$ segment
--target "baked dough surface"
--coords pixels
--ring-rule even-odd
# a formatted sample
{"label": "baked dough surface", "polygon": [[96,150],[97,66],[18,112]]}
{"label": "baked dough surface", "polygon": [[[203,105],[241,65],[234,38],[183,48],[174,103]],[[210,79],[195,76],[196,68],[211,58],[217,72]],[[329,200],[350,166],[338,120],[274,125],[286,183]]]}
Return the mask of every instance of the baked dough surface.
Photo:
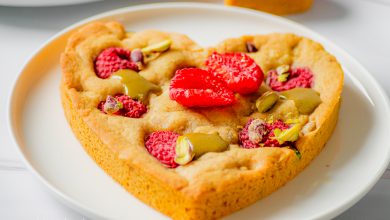
{"label": "baked dough surface", "polygon": [[[291,34],[275,34],[248,36],[226,40],[211,48],[202,48],[185,35],[150,30],[134,33],[126,33],[122,25],[116,22],[101,23],[97,22],[85,26],[73,33],[61,58],[62,71],[61,94],[65,114],[75,134],[89,155],[114,179],[139,199],[174,219],[215,219],[245,207],[268,195],[285,184],[299,173],[322,149],[334,130],[337,120],[343,83],[343,72],[335,57],[326,52],[321,45],[309,39]],[[246,149],[238,147],[238,132],[250,117],[265,118],[272,114],[276,118],[286,119],[293,114],[298,114],[292,101],[283,102],[266,114],[253,113],[253,105],[256,95],[248,96],[238,96],[238,101],[234,106],[202,109],[184,107],[169,98],[169,82],[176,69],[187,67],[204,67],[204,61],[213,51],[224,52],[246,52],[246,41],[253,42],[259,52],[249,54],[265,73],[283,64],[309,67],[314,75],[314,89],[320,93],[322,102],[310,116],[305,116],[312,130],[301,135],[296,144],[302,156],[300,160],[293,151],[286,148],[266,148]],[[100,79],[95,75],[94,60],[103,49],[110,47],[122,47],[130,50],[166,40],[172,39],[171,49],[148,63],[146,68],[139,72],[146,79],[162,87],[162,94],[152,94],[148,100],[148,112],[138,119],[103,114],[96,106],[109,95],[123,93],[123,88],[117,79]],[[187,165],[172,169],[165,168],[161,163],[148,153],[144,146],[144,139],[149,133],[160,130],[168,130],[180,133],[197,132],[210,133],[216,131],[230,144],[229,150],[219,153],[208,153]],[[263,85],[261,90],[267,89]]]}

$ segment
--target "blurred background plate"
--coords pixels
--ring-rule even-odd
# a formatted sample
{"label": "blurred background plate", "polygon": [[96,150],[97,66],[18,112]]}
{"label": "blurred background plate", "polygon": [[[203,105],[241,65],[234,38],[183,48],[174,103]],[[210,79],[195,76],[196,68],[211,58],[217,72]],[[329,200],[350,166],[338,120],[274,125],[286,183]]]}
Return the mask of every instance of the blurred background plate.
{"label": "blurred background plate", "polygon": [[79,4],[83,3],[100,1],[102,0],[0,0],[0,5],[7,6],[11,6],[30,7],[36,7],[49,6],[68,5]]}

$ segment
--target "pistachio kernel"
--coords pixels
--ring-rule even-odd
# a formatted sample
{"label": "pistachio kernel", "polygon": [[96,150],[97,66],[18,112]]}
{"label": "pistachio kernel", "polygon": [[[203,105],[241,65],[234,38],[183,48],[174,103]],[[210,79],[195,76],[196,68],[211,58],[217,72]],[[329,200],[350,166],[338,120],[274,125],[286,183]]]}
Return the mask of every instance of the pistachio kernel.
{"label": "pistachio kernel", "polygon": [[258,50],[255,45],[251,42],[246,42],[246,48],[247,52],[252,53],[257,52]]}
{"label": "pistachio kernel", "polygon": [[284,91],[280,94],[288,99],[293,100],[298,110],[301,114],[309,114],[313,112],[321,102],[320,96],[319,93],[312,89],[308,88],[295,88],[290,90]]}
{"label": "pistachio kernel", "polygon": [[280,82],[286,82],[287,81],[290,74],[288,73],[284,73],[280,75],[278,75],[277,80]]}
{"label": "pistachio kernel", "polygon": [[164,40],[164,41],[154,44],[148,46],[141,49],[142,53],[147,54],[153,53],[156,52],[163,52],[169,49],[172,43],[172,41],[170,40]]}
{"label": "pistachio kernel", "polygon": [[105,102],[103,106],[103,111],[108,114],[113,114],[117,112],[121,109],[123,108],[123,104],[117,100],[117,99],[112,96],[108,95]]}
{"label": "pistachio kernel", "polygon": [[126,69],[122,69],[112,74],[110,78],[119,79],[121,82],[125,91],[125,94],[132,98],[144,101],[148,96],[149,92],[158,92],[162,89],[161,88],[154,84],[150,82],[144,78],[136,72],[132,70]]}
{"label": "pistachio kernel", "polygon": [[294,147],[288,146],[290,147],[286,147],[289,149],[293,151],[294,151],[295,154],[298,158],[299,159],[303,158],[302,157],[302,156],[299,150],[295,147]]}
{"label": "pistachio kernel", "polygon": [[279,95],[274,92],[270,91],[267,91],[260,97],[256,100],[256,104],[257,110],[261,113],[262,113],[266,112],[272,108],[279,99]]}
{"label": "pistachio kernel", "polygon": [[275,139],[280,143],[278,144],[282,144],[285,142],[294,142],[298,139],[299,135],[299,133],[302,127],[301,124],[296,124],[291,127],[287,129],[282,131],[279,129],[275,129],[274,131]]}
{"label": "pistachio kernel", "polygon": [[184,136],[180,136],[177,138],[176,145],[176,149],[175,147],[176,153],[174,160],[177,164],[184,165],[190,162],[191,162],[195,155],[193,151],[193,146],[189,139]]}
{"label": "pistachio kernel", "polygon": [[287,100],[287,97],[283,96],[285,95],[279,94],[279,98],[283,100]]}
{"label": "pistachio kernel", "polygon": [[176,153],[175,162],[181,165],[184,165],[190,162],[193,158],[197,158],[204,154],[208,152],[220,152],[225,150],[228,148],[229,144],[220,137],[218,133],[209,134],[199,133],[189,133],[181,136],[177,139],[176,146]]}
{"label": "pistachio kernel", "polygon": [[139,62],[143,63],[143,55],[141,49],[137,48],[135,50],[134,48],[131,52],[130,58],[132,62],[138,63]]}
{"label": "pistachio kernel", "polygon": [[139,70],[142,70],[144,66],[144,61],[143,54],[141,50],[142,49],[137,48],[132,50],[130,56],[130,60],[137,65]]}
{"label": "pistachio kernel", "polygon": [[144,63],[146,64],[156,59],[160,56],[160,53],[153,53],[149,54],[146,54],[144,57]]}
{"label": "pistachio kernel", "polygon": [[265,126],[266,123],[261,119],[254,119],[250,124],[248,127],[248,137],[251,142],[258,144],[261,142],[268,133],[268,131]]}
{"label": "pistachio kernel", "polygon": [[276,69],[277,75],[281,75],[285,73],[288,73],[290,70],[290,66],[288,65],[280,65],[282,66],[278,66]]}

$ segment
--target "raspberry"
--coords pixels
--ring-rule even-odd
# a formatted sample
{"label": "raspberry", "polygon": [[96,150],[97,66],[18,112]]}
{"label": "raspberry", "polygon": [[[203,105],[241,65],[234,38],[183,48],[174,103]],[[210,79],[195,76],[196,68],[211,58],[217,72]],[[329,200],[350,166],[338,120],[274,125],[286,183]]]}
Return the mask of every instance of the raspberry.
{"label": "raspberry", "polygon": [[155,157],[157,159],[163,164],[169,168],[174,168],[178,166],[178,165],[174,160],[176,154],[175,149],[176,145],[176,141],[179,136],[177,133],[169,131],[159,131],[151,133],[146,139],[145,142],[145,146],[149,153]]}
{"label": "raspberry", "polygon": [[256,148],[260,147],[261,142],[266,147],[280,147],[279,142],[275,139],[271,138],[275,136],[273,131],[276,129],[284,130],[290,127],[282,121],[278,120],[272,123],[267,123],[259,119],[250,119],[247,123],[244,128],[239,134],[239,140],[241,148]]}
{"label": "raspberry", "polygon": [[[113,114],[118,115],[119,115],[132,118],[139,118],[147,111],[147,107],[142,103],[139,101],[130,98],[129,96],[125,95],[116,95],[115,97],[118,101],[122,103],[123,106],[124,107],[117,112]],[[105,101],[101,101],[103,102],[100,102],[98,108],[103,112],[104,112],[103,108]]]}
{"label": "raspberry", "polygon": [[209,72],[215,76],[223,80],[227,85],[229,89],[235,92],[242,94],[249,94],[257,91],[261,84],[264,78],[264,75],[261,69],[255,62],[252,58],[247,55],[243,53],[229,53],[221,54],[214,52],[206,61],[205,63]]}
{"label": "raspberry", "polygon": [[112,73],[117,71],[121,69],[131,69],[137,71],[138,71],[138,67],[137,64],[130,61],[130,51],[122,48],[115,47],[111,47],[104,50],[98,55],[95,61],[95,71],[98,77],[102,78],[104,79],[109,77]]}
{"label": "raspberry", "polygon": [[305,67],[299,67],[295,68],[292,68],[289,75],[287,79],[288,80],[284,82],[278,81],[278,75],[275,69],[269,72],[266,80],[266,84],[270,86],[272,90],[277,91],[283,91],[292,89],[298,87],[307,88],[311,88],[311,87],[313,80],[313,75],[309,68]]}
{"label": "raspberry", "polygon": [[196,68],[185,68],[185,69],[176,70],[176,74],[171,81],[169,91],[170,98],[185,106],[190,107],[200,107],[223,106],[233,104],[235,101],[234,93],[226,88],[225,84],[217,78],[212,75],[208,72],[204,70]]}
{"label": "raspberry", "polygon": [[288,129],[289,127],[289,125],[285,124],[283,121],[279,120],[278,120],[270,124],[265,125],[270,132],[269,135],[265,141],[264,144],[266,146],[276,147],[280,147],[280,146],[279,142],[275,139],[272,139],[275,135],[273,131],[278,128],[278,129],[283,130]]}
{"label": "raspberry", "polygon": [[118,101],[122,102],[123,106],[123,109],[121,110],[120,111],[123,116],[134,118],[139,118],[147,111],[147,107],[141,102],[136,100],[131,99],[129,96],[125,95],[120,95],[115,97]]}

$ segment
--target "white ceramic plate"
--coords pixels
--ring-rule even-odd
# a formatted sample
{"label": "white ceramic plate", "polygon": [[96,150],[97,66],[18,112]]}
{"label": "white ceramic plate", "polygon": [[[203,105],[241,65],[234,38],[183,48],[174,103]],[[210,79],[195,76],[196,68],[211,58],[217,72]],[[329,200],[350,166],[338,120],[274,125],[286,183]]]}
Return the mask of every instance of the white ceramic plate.
{"label": "white ceramic plate", "polygon": [[63,5],[69,5],[87,3],[87,2],[102,1],[100,0],[0,0],[0,5],[9,6],[28,7],[56,6]]}
{"label": "white ceramic plate", "polygon": [[259,12],[215,5],[188,3],[172,3],[137,6],[126,8],[105,13],[81,22],[63,31],[44,44],[31,58],[24,67],[15,85],[10,102],[10,119],[9,124],[16,143],[26,164],[52,192],[60,198],[63,202],[88,216],[95,218],[128,219],[164,219],[165,217],[137,200],[123,189],[108,176],[89,158],[73,135],[65,119],[60,102],[59,89],[60,75],[59,56],[64,47],[69,34],[75,27],[92,20],[116,20],[124,23],[128,30],[140,30],[154,28],[162,30],[179,32],[187,34],[196,41],[205,46],[212,45],[226,38],[248,34],[278,32],[292,32],[309,37],[321,42],[342,64],[346,73],[346,77],[339,123],[331,139],[324,150],[303,173],[277,192],[249,207],[226,218],[231,219],[322,219],[334,217],[354,204],[371,189],[386,168],[390,158],[389,137],[390,112],[389,103],[383,91],[367,71],[355,60],[345,52],[326,39],[300,25],[279,17]]}

